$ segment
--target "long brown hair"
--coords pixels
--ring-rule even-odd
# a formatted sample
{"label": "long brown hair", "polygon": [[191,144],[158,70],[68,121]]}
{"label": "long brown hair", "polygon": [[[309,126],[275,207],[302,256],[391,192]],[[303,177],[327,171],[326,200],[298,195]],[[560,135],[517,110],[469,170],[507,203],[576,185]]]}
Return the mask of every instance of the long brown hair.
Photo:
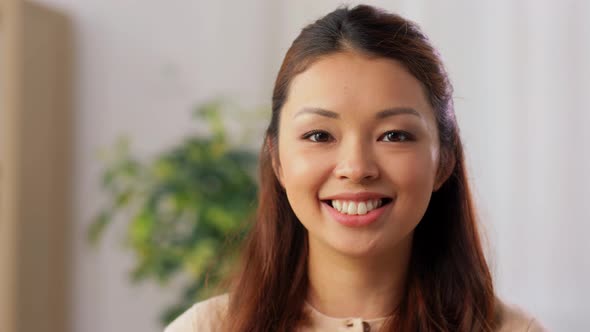
{"label": "long brown hair", "polygon": [[307,267],[307,232],[298,220],[290,206],[286,195],[273,170],[272,161],[277,143],[281,110],[287,98],[291,81],[320,57],[348,50],[360,52],[366,55],[393,59],[402,63],[422,84],[436,117],[441,149],[439,175],[448,179],[432,196],[425,214],[415,230],[407,283],[401,303],[382,330],[389,331],[493,331],[495,299],[491,276],[483,252],[477,226],[477,220],[465,168],[463,149],[454,112],[451,85],[439,55],[416,24],[396,15],[365,5],[360,5],[350,9],[343,6],[304,28],[288,50],[277,77],[272,98],[272,116],[260,156],[260,189],[257,215],[244,248],[242,266],[231,291],[226,329],[233,332],[266,331],[292,331],[306,319],[303,309],[308,288]]}

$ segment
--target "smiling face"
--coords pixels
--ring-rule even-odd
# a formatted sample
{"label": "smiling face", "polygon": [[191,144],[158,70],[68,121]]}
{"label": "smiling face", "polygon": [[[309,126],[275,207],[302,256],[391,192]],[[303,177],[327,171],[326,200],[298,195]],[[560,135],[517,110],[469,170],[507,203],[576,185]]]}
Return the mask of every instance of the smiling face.
{"label": "smiling face", "polygon": [[436,178],[439,154],[438,132],[434,115],[420,82],[406,70],[402,64],[391,59],[372,57],[349,51],[334,54],[318,59],[291,82],[288,98],[282,109],[279,126],[278,157],[274,164],[278,177],[286,192],[291,207],[308,232],[310,248],[333,251],[352,256],[378,255],[389,252],[399,246],[410,248],[413,231],[426,211],[431,195],[438,185]]}

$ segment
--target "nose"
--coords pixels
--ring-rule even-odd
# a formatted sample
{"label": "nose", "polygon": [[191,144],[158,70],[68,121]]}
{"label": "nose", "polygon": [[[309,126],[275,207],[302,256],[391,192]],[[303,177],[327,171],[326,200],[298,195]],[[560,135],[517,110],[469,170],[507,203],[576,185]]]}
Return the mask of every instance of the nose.
{"label": "nose", "polygon": [[345,179],[355,183],[360,183],[376,179],[379,175],[379,169],[375,159],[374,153],[370,144],[365,144],[359,140],[359,141],[348,144],[341,145],[339,155],[340,159],[334,170],[334,174],[340,179]]}

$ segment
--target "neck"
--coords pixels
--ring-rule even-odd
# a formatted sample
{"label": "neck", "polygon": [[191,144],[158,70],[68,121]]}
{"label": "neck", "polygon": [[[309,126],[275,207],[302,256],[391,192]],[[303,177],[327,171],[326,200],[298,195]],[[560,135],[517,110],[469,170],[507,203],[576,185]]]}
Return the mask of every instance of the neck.
{"label": "neck", "polygon": [[386,254],[367,257],[351,257],[329,250],[310,239],[308,267],[309,287],[308,302],[319,311],[326,315],[334,317],[360,317],[366,319],[371,319],[389,316],[400,302],[404,289],[411,251],[412,235],[407,238],[394,249]]}

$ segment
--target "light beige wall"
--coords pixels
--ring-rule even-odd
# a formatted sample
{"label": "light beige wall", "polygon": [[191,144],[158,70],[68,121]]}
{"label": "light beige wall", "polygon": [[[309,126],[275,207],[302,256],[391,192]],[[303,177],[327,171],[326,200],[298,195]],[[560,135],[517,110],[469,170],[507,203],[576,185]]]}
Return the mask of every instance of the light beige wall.
{"label": "light beige wall", "polygon": [[70,241],[72,266],[70,321],[72,331],[92,332],[113,331],[138,331],[155,332],[163,330],[158,320],[162,310],[177,301],[181,284],[176,280],[162,289],[154,280],[132,285],[129,275],[135,261],[135,255],[124,247],[124,220],[119,219],[108,228],[98,246],[90,247],[86,236],[89,224],[105,200],[100,188],[100,173],[104,166],[100,158],[100,150],[111,146],[122,133],[131,137],[133,150],[139,158],[147,158],[204,127],[190,118],[193,106],[209,98],[224,95],[242,107],[268,105],[272,83],[283,52],[274,39],[274,27],[281,29],[273,14],[279,2],[272,0],[237,1],[232,3],[221,1],[114,1],[44,0],[36,2],[57,8],[72,18],[76,41],[74,117],[74,165],[73,226]]}

